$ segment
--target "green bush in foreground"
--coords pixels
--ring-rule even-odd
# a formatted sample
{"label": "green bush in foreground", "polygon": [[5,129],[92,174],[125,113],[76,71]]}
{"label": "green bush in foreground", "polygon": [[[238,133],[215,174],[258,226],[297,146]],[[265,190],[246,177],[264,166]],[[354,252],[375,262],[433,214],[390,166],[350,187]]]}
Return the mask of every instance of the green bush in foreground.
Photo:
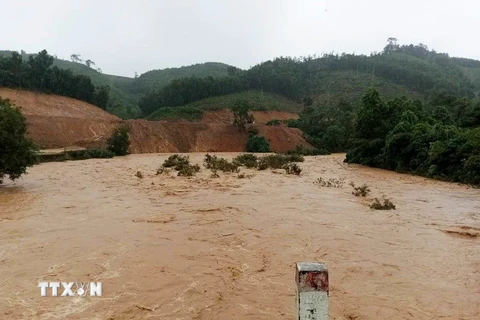
{"label": "green bush in foreground", "polygon": [[268,142],[264,137],[256,136],[251,136],[248,140],[246,146],[246,150],[247,152],[266,153],[270,152],[270,146]]}
{"label": "green bush in foreground", "polygon": [[34,165],[37,161],[36,152],[37,148],[31,140],[26,137],[27,129],[27,125],[25,117],[21,114],[20,110],[13,106],[9,100],[5,100],[0,97],[0,185],[3,181],[3,177],[7,175],[12,180],[16,179],[26,172],[26,168]]}

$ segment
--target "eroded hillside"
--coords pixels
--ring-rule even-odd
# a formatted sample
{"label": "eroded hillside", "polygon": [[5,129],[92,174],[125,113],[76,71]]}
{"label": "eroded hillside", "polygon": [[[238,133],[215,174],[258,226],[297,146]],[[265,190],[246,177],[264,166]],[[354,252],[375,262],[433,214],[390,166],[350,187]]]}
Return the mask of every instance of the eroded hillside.
{"label": "eroded hillside", "polygon": [[[102,146],[113,130],[123,120],[90,104],[77,100],[55,95],[49,95],[25,91],[0,88],[0,96],[12,100],[22,111],[26,117],[29,124],[29,135],[42,149],[61,148],[73,146],[92,147]],[[163,121],[129,120],[125,122],[131,126],[131,153],[167,152],[244,151],[248,137],[248,133],[240,133],[232,124],[232,116],[228,110],[207,111],[200,120],[195,122],[183,121]],[[266,126],[267,122],[274,119],[285,120],[299,117],[294,113],[271,111],[263,112],[253,112],[260,135],[265,136],[270,143],[272,151],[286,151],[294,148],[298,145],[309,146],[303,137],[301,130],[280,126]]]}

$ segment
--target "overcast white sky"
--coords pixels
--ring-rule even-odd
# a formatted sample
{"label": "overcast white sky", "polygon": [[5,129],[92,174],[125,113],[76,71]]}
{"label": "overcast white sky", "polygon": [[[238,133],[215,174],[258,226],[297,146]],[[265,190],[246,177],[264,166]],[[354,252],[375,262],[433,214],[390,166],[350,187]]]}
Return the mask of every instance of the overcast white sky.
{"label": "overcast white sky", "polygon": [[477,40],[480,23],[480,1],[468,0],[292,0],[38,0],[0,0],[1,20],[0,50],[24,50],[29,53],[47,49],[50,53],[66,59],[73,53],[80,53],[83,59],[92,59],[105,73],[130,76],[136,71],[140,74],[152,69],[160,69],[210,61],[224,62],[244,69],[266,60],[279,56],[297,56],[330,52],[368,53],[382,50],[388,37],[397,37],[400,44],[423,43],[441,52],[447,52],[451,55],[480,59],[480,44]]}

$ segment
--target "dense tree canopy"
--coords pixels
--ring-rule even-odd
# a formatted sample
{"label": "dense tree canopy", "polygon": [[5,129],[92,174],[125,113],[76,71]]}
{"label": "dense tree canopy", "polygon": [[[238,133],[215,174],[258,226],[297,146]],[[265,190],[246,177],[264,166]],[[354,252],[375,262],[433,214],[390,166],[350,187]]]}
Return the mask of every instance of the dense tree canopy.
{"label": "dense tree canopy", "polygon": [[169,85],[142,97],[139,102],[139,106],[144,115],[148,115],[158,109],[158,106],[167,107],[173,107],[182,106],[189,103],[211,97],[233,93],[246,90],[248,87],[243,79],[237,76],[218,78],[209,77],[203,78],[192,77],[174,80]]}
{"label": "dense tree canopy", "polygon": [[[444,94],[439,95],[426,105],[404,99],[398,99],[385,103],[374,89],[366,93],[357,112],[354,133],[346,158],[346,162],[357,163],[405,172],[410,172],[438,178],[480,185],[480,128],[472,124],[479,123],[478,112],[479,105],[470,100],[464,99],[456,99]],[[431,110],[444,110],[439,114]]]}
{"label": "dense tree canopy", "polygon": [[33,90],[50,94],[57,94],[85,101],[96,105],[104,109],[107,107],[109,96],[109,87],[101,87],[96,89],[89,76],[74,74],[71,70],[61,69],[53,65],[54,58],[48,54],[45,49],[34,56],[29,56],[28,60],[24,60],[22,55],[14,51],[9,57],[0,56],[0,86],[14,88]]}
{"label": "dense tree canopy", "polygon": [[5,176],[7,176],[12,180],[16,179],[26,172],[26,168],[36,163],[36,148],[32,141],[26,137],[27,127],[26,120],[19,110],[12,105],[9,100],[5,100],[0,97],[0,184],[2,183]]}

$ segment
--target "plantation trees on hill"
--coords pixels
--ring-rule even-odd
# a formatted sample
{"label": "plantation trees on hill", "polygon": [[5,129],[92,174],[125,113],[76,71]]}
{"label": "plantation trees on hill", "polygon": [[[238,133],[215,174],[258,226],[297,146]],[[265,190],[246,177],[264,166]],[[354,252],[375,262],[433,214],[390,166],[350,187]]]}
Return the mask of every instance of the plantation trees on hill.
{"label": "plantation trees on hill", "polygon": [[173,107],[182,106],[192,102],[205,99],[214,96],[224,95],[245,90],[248,88],[244,80],[239,77],[234,76],[217,79],[212,77],[201,78],[192,77],[174,80],[167,86],[156,91],[146,95],[139,100],[139,105],[144,115],[148,115],[158,109],[158,106]]}

